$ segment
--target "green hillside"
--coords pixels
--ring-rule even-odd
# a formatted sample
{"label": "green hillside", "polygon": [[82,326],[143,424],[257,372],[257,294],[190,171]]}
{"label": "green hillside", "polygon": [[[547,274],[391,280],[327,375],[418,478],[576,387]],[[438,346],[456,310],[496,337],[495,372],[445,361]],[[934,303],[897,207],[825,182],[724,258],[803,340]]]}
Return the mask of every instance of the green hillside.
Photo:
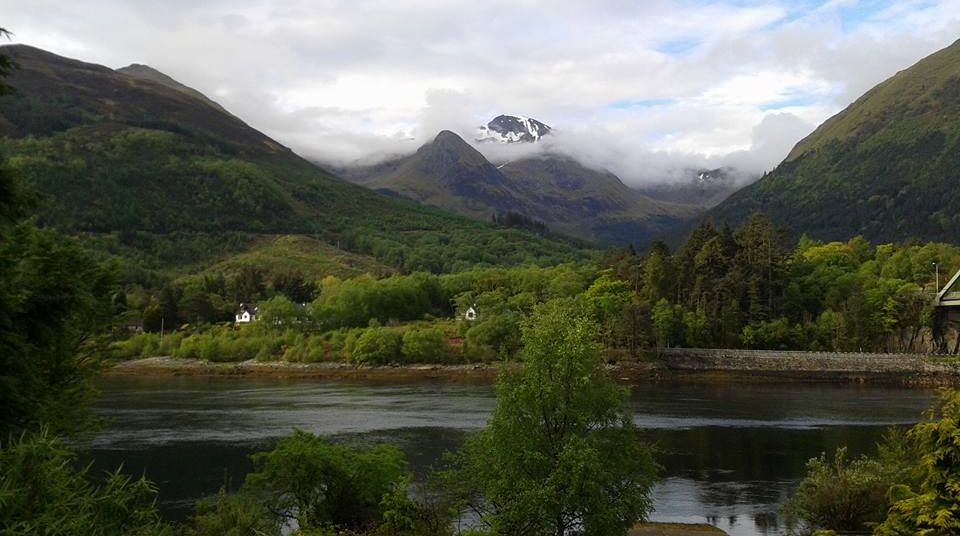
{"label": "green hillside", "polygon": [[551,264],[584,257],[575,244],[481,223],[381,195],[341,180],[302,158],[209,101],[205,96],[151,69],[140,67],[131,74],[58,56],[29,46],[15,45],[1,48],[20,65],[9,80],[17,93],[0,98],[0,148],[8,164],[36,196],[35,210],[41,223],[69,233],[83,233],[95,244],[124,259],[136,258],[145,265],[179,273],[185,267],[221,261],[258,243],[248,234],[306,235],[328,246],[371,257],[370,265],[386,264],[402,270],[453,271],[479,265],[532,263]]}
{"label": "green hillside", "polygon": [[873,241],[899,241],[913,239],[957,242],[960,228],[960,192],[957,188],[960,177],[960,46],[959,42],[928,57],[875,87],[799,143],[781,165],[757,182],[733,195],[709,214],[716,220],[741,221],[755,211],[763,211],[798,234],[803,233],[822,239],[843,239],[860,234]]}

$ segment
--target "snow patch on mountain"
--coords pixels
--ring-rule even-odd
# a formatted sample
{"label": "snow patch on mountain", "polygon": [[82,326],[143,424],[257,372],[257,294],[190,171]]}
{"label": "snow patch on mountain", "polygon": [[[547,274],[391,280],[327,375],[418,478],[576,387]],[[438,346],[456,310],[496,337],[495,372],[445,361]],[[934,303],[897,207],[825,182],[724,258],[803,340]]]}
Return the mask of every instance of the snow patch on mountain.
{"label": "snow patch on mountain", "polygon": [[533,143],[539,142],[543,136],[548,135],[552,129],[547,125],[535,119],[522,116],[510,115],[499,115],[486,125],[479,127],[478,142],[518,143],[522,142]]}

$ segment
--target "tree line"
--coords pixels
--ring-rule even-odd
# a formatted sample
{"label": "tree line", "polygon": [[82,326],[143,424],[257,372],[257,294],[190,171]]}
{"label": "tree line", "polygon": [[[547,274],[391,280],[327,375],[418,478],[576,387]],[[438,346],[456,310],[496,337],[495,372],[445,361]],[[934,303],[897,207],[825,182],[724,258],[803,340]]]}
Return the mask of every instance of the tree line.
{"label": "tree line", "polygon": [[[184,279],[182,284],[168,284],[152,294],[142,287],[115,296],[114,306],[124,326],[140,320],[147,333],[188,324],[168,342],[167,355],[213,355],[218,340],[225,360],[255,357],[241,346],[259,347],[258,358],[354,361],[353,348],[358,339],[379,339],[386,353],[371,362],[411,362],[396,343],[410,331],[428,330],[430,339],[443,338],[430,359],[434,362],[488,361],[516,356],[521,322],[537,304],[556,298],[580,297],[590,303],[602,328],[607,352],[611,358],[640,358],[670,347],[705,347],[829,351],[949,352],[947,327],[932,306],[937,263],[944,283],[954,266],[960,267],[960,247],[944,244],[873,245],[861,238],[827,243],[801,238],[795,245],[763,215],[757,215],[738,229],[718,228],[705,222],[674,253],[658,242],[642,255],[630,249],[610,252],[598,263],[563,264],[547,268],[533,266],[482,268],[444,275],[421,273],[388,276],[328,277],[313,281],[296,272],[269,273],[247,264],[231,275],[216,274]],[[127,340],[127,331],[120,329],[116,346],[127,358],[158,351],[159,339],[146,334]],[[247,334],[228,326],[239,302],[259,304],[261,322]],[[480,314],[474,322],[463,322],[463,312],[473,305]],[[288,348],[281,353],[265,349]],[[191,343],[180,349],[179,340]]]}

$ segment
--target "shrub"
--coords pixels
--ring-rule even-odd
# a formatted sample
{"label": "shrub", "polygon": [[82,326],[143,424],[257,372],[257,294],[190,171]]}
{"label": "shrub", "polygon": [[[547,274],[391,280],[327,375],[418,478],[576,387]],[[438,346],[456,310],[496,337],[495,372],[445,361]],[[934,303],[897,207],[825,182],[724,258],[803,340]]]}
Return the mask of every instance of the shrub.
{"label": "shrub", "polygon": [[73,534],[94,535],[125,534],[142,536],[168,533],[160,522],[155,506],[156,491],[153,484],[143,478],[133,480],[117,471],[108,474],[105,480],[95,485],[85,469],[78,469],[77,457],[65,447],[61,441],[45,434],[36,436],[24,436],[17,440],[3,444],[0,451],[0,531],[4,534]]}
{"label": "shrub", "polygon": [[142,357],[151,357],[157,355],[159,346],[159,335],[148,333],[138,333],[123,341],[114,342],[111,346],[113,356],[122,359],[128,359]]}
{"label": "shrub", "polygon": [[450,357],[450,349],[441,330],[430,327],[419,329],[411,329],[403,335],[401,352],[406,362],[419,363],[430,363],[447,361]]}
{"label": "shrub", "polygon": [[864,457],[849,461],[845,448],[839,448],[831,461],[823,454],[807,463],[807,473],[797,492],[785,505],[784,512],[789,525],[800,525],[801,530],[811,532],[817,529],[831,529],[841,531],[861,531],[884,519],[888,505],[887,492],[892,483],[887,478],[882,464],[876,460]]}
{"label": "shrub", "polygon": [[389,328],[375,327],[365,330],[356,340],[352,353],[352,360],[357,363],[368,364],[381,364],[395,362],[399,360],[402,341],[401,336],[395,331]]}
{"label": "shrub", "polygon": [[520,345],[519,317],[515,314],[505,313],[506,314],[491,317],[476,324],[467,331],[465,343],[465,355],[471,360],[487,361],[496,358],[507,358],[516,354]]}
{"label": "shrub", "polygon": [[196,512],[189,527],[184,530],[185,536],[244,536],[248,535],[269,536],[279,536],[281,532],[279,525],[263,505],[247,494],[228,494],[222,489],[220,494],[200,500],[197,504]]}

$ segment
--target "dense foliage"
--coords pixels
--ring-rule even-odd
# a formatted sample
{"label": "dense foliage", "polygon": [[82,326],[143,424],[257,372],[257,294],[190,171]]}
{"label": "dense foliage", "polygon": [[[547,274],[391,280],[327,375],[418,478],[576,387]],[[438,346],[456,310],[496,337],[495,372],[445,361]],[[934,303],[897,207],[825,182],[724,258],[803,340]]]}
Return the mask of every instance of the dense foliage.
{"label": "dense foliage", "polygon": [[382,521],[384,512],[382,500],[398,486],[405,483],[405,464],[401,453],[395,447],[383,446],[364,452],[333,444],[323,438],[297,430],[292,435],[281,440],[273,450],[253,455],[256,470],[247,476],[245,489],[259,498],[269,511],[283,520],[295,519],[299,527],[306,529],[329,527],[338,530],[370,530]]}
{"label": "dense foliage", "polygon": [[76,456],[60,441],[47,434],[4,441],[0,448],[0,535],[72,535],[111,536],[119,534],[141,536],[166,534],[155,507],[156,489],[145,479],[134,480],[118,471],[107,475],[102,482],[94,484],[87,470],[76,470]]}
{"label": "dense foliage", "polygon": [[[109,321],[111,313],[109,301],[112,286],[109,274],[88,254],[71,240],[50,231],[39,229],[31,222],[9,223],[14,215],[0,213],[0,281],[0,435],[26,429],[37,429],[41,422],[56,432],[79,430],[86,424],[86,401],[93,392],[86,380],[94,371],[96,351],[99,347],[95,340]],[[0,176],[7,171],[0,162]]]}
{"label": "dense foliage", "polygon": [[640,438],[627,407],[625,391],[613,383],[603,366],[598,326],[587,308],[568,299],[551,301],[536,308],[532,317],[523,324],[523,370],[502,373],[497,386],[497,405],[486,429],[469,440],[457,458],[458,468],[447,477],[461,487],[469,506],[494,534],[564,535],[572,531],[589,536],[625,534],[635,523],[646,518],[651,509],[650,490],[657,471],[650,449]]}
{"label": "dense foliage", "polygon": [[873,245],[858,236],[847,242],[819,242],[802,237],[792,250],[785,234],[762,215],[756,215],[738,229],[717,229],[707,222],[694,230],[684,244],[672,256],[665,247],[654,246],[644,258],[626,252],[608,259],[612,277],[627,283],[628,291],[618,290],[623,302],[622,313],[609,318],[611,332],[622,347],[652,346],[711,347],[845,351],[947,351],[943,325],[938,325],[932,306],[935,261],[940,266],[941,276],[960,267],[960,248],[946,244],[904,245]]}
{"label": "dense foliage", "polygon": [[955,534],[960,532],[960,392],[952,391],[943,394],[938,407],[928,413],[925,420],[911,429],[908,435],[918,456],[914,458],[916,474],[919,480],[915,485],[902,481],[892,488],[890,494],[892,502],[888,517],[875,531],[880,536],[930,536],[944,534]]}

